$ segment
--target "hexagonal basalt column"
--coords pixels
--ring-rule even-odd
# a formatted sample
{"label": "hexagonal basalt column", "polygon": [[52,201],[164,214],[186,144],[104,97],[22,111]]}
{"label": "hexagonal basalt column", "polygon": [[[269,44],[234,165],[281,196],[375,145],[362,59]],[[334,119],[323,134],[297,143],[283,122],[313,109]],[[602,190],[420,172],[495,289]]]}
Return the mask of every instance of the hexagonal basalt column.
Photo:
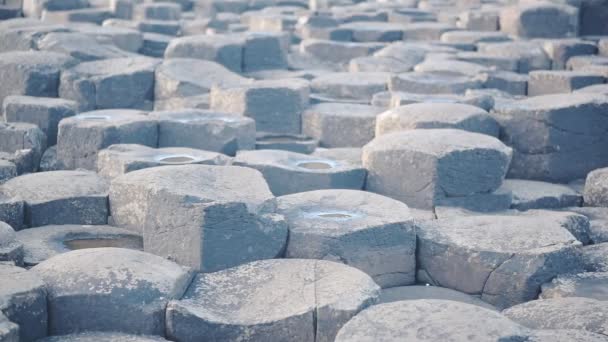
{"label": "hexagonal basalt column", "polygon": [[165,310],[167,302],[172,299],[180,298],[189,285],[192,277],[188,268],[183,267],[155,255],[134,250],[118,248],[95,248],[73,251],[56,256],[33,267],[30,271],[43,278],[48,292],[48,308],[51,319],[49,323],[49,334],[54,335],[61,335],[78,332],[95,331],[109,331],[139,334],[164,335],[165,327]]}
{"label": "hexagonal basalt column", "polygon": [[415,280],[415,255],[416,243],[414,222],[406,205],[393,199],[367,192],[352,190],[320,190],[283,196],[277,199],[279,213],[285,216],[289,226],[289,239],[286,250],[286,257],[291,258],[320,259],[342,262],[365,272],[373,278],[378,285],[385,287],[413,284]]}
{"label": "hexagonal basalt column", "polygon": [[51,224],[103,224],[107,223],[108,211],[107,199],[108,183],[94,173],[82,171],[50,171],[20,176],[12,179],[0,187],[0,193],[13,198],[23,200],[25,204],[25,226],[33,227]]}
{"label": "hexagonal basalt column", "polygon": [[81,63],[74,67],[62,72],[59,91],[61,97],[78,102],[82,111],[100,109],[123,108],[145,109],[153,99],[154,93],[154,71],[160,61],[146,57],[130,57],[128,58],[115,58]]}
{"label": "hexagonal basalt column", "polygon": [[70,169],[83,168],[89,170],[97,170],[97,152],[113,144],[138,144],[156,147],[158,142],[158,123],[143,112],[132,110],[100,110],[83,113],[60,121],[57,148],[57,160],[62,163],[65,168]]}
{"label": "hexagonal basalt column", "polygon": [[[14,266],[0,264],[0,295],[0,316],[3,313],[13,322],[19,325],[19,329],[20,341],[35,341],[46,336],[48,324],[47,303],[47,291],[44,283],[40,277],[33,272]],[[2,335],[0,332],[0,340]]]}
{"label": "hexagonal basalt column", "polygon": [[511,150],[495,138],[481,134],[452,129],[416,129],[407,131],[391,133],[376,138],[363,148],[363,165],[368,171],[366,186],[367,190],[388,196],[400,200],[413,207],[423,209],[431,209],[441,198],[460,197],[492,192],[500,186],[508,167],[511,156]]}
{"label": "hexagonal basalt column", "polygon": [[517,216],[499,215],[469,216],[455,217],[422,223],[418,232],[418,242],[419,280],[454,289],[467,293],[480,295],[483,300],[502,308],[507,307],[536,298],[542,284],[559,274],[573,272],[580,270],[579,257],[579,248],[581,244],[570,232],[578,229],[577,222],[570,220],[566,217],[548,217],[540,213],[536,215]]}
{"label": "hexagonal basalt column", "polygon": [[232,114],[206,110],[184,109],[185,110],[153,112],[150,116],[159,122],[159,147],[187,147],[233,155],[239,150],[250,150],[255,149],[255,142],[256,126],[253,119]]}
{"label": "hexagonal basalt column", "polygon": [[234,165],[246,166],[259,170],[264,176],[273,194],[277,196],[299,192],[324,189],[362,189],[364,183],[366,172],[362,167],[353,165],[348,162],[317,157],[293,152],[277,150],[258,150],[256,151],[245,151],[238,154],[233,161]]}
{"label": "hexagonal basalt column", "polygon": [[365,273],[351,267],[327,261],[295,259],[259,261],[211,274],[199,274],[182,299],[170,302],[167,311],[167,333],[170,338],[179,341],[192,341],[204,339],[211,335],[218,340],[235,341],[239,340],[256,341],[311,341],[332,342],[338,329],[353,316],[376,301],[379,288]]}
{"label": "hexagonal basalt column", "polygon": [[376,136],[396,131],[415,129],[452,128],[464,130],[488,135],[498,137],[499,131],[499,126],[495,119],[490,116],[486,111],[478,107],[466,104],[452,103],[414,103],[398,107],[385,112],[378,116],[376,124]]}
{"label": "hexagonal basalt column", "polygon": [[97,165],[99,174],[104,177],[109,178],[113,178],[137,170],[151,167],[173,165],[195,164],[224,165],[230,161],[230,158],[220,153],[206,151],[188,148],[177,147],[161,148],[156,149],[141,145],[133,144],[117,144],[110,147],[99,152]]}
{"label": "hexagonal basalt column", "polygon": [[575,93],[567,95],[550,95],[538,96],[514,102],[497,109],[495,117],[501,125],[501,139],[514,150],[512,163],[509,172],[509,178],[533,179],[554,182],[566,182],[585,177],[591,170],[608,165],[608,149],[604,148],[608,142],[608,137],[605,133],[608,129],[608,118],[605,114],[608,110],[608,98],[600,94]]}
{"label": "hexagonal basalt column", "polygon": [[273,198],[261,174],[255,170],[241,167],[229,166],[185,165],[151,168],[135,171],[116,178],[112,182],[110,190],[110,202],[114,224],[143,234],[145,251],[166,257],[205,272],[216,271],[254,260],[278,257],[282,254],[286,242],[287,226],[282,216],[273,214],[272,202],[262,211],[262,205]]}
{"label": "hexagonal basalt column", "polygon": [[27,266],[34,266],[56,255],[79,249],[92,248],[113,247],[143,250],[143,243],[141,235],[125,229],[104,225],[71,225],[53,225],[38,227],[31,229],[25,229],[18,232],[16,238],[24,247],[24,264]]}
{"label": "hexagonal basalt column", "polygon": [[417,341],[426,342],[438,341],[455,342],[468,340],[473,341],[511,341],[526,340],[531,331],[497,312],[474,305],[448,300],[420,299],[380,304],[360,313],[342,327],[336,338],[335,342],[387,342],[411,338]]}

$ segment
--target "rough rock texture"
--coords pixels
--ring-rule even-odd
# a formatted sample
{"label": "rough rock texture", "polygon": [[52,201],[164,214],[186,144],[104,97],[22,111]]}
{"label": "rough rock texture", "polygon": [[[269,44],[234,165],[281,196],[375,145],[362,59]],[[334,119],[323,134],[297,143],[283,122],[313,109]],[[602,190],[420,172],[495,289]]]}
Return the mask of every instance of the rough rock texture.
{"label": "rough rock texture", "polygon": [[200,340],[210,335],[222,340],[279,341],[332,341],[340,327],[360,311],[375,303],[379,289],[369,276],[351,267],[327,261],[290,259],[259,261],[214,273],[198,275],[182,299],[170,302],[167,309],[167,336],[178,341]]}
{"label": "rough rock texture", "polygon": [[500,188],[504,191],[510,191],[512,194],[512,201],[511,208],[520,210],[539,209],[561,208],[581,205],[582,201],[581,195],[576,192],[569,187],[565,185],[536,181],[513,179],[506,179]]}
{"label": "rough rock texture", "polygon": [[135,171],[116,178],[112,181],[110,189],[110,205],[115,225],[143,234],[145,251],[162,256],[205,272],[212,272],[255,260],[279,257],[282,253],[287,239],[287,226],[282,216],[274,214],[272,203],[266,203],[268,210],[260,210],[263,204],[274,199],[261,173],[252,169],[233,166],[183,165],[152,168]]}
{"label": "rough rock texture", "polygon": [[385,112],[378,116],[375,131],[377,136],[397,131],[416,129],[426,129],[449,128],[459,129],[488,135],[498,137],[499,131],[498,123],[487,112],[480,108],[471,105],[454,103],[417,103],[398,107]]}
{"label": "rough rock texture", "polygon": [[22,230],[17,233],[17,241],[23,244],[24,256],[24,264],[27,266],[34,266],[56,255],[68,252],[76,249],[110,247],[116,247],[143,250],[143,244],[141,236],[128,230],[105,225],[68,225],[51,225]]}
{"label": "rough rock texture", "polygon": [[96,170],[97,152],[113,144],[138,144],[156,147],[158,142],[158,124],[144,112],[126,109],[114,110],[101,110],[87,112],[62,120],[59,125],[59,132],[57,142],[57,159],[67,169],[83,168],[92,171]]}
{"label": "rough rock texture", "polygon": [[34,272],[13,266],[0,264],[0,295],[0,315],[4,314],[11,321],[19,325],[19,340],[27,342],[34,341],[47,335],[48,318],[47,311],[47,291],[44,282]]}
{"label": "rough rock texture", "polygon": [[588,272],[571,275],[561,275],[555,278],[549,283],[543,284],[540,298],[545,299],[551,298],[574,297],[584,297],[604,301],[608,300],[608,272]]}
{"label": "rough rock texture", "polygon": [[559,298],[535,300],[515,306],[503,311],[503,314],[515,321],[534,329],[570,329],[583,330],[604,335],[608,335],[608,308],[605,304],[606,302],[587,298],[571,297],[566,298]]}
{"label": "rough rock texture", "polygon": [[205,110],[189,109],[154,112],[149,116],[158,120],[159,147],[187,147],[222,153],[234,156],[238,150],[249,150],[255,148],[255,140],[256,126],[254,120],[229,113]]}
{"label": "rough rock texture", "polygon": [[342,327],[336,338],[336,342],[386,342],[398,340],[439,341],[454,342],[467,340],[474,341],[518,341],[523,340],[529,335],[529,330],[494,311],[477,306],[448,300],[422,299],[401,301],[376,305],[360,313]]}
{"label": "rough rock texture", "polygon": [[[363,166],[369,170],[366,185],[367,190],[385,195],[400,200],[413,207],[423,209],[431,209],[439,199],[450,197],[461,197],[475,194],[492,192],[500,186],[508,167],[511,156],[511,150],[495,138],[481,134],[452,129],[430,129],[426,130],[411,130],[386,134],[378,137],[364,147],[362,156]],[[401,179],[413,180],[404,183]]]}
{"label": "rough rock texture", "polygon": [[341,262],[364,271],[373,278],[376,283],[382,287],[390,287],[415,283],[415,270],[416,228],[406,205],[386,197],[362,191],[348,190],[319,190],[283,196],[277,199],[277,212],[284,215],[289,226],[289,239],[286,249],[286,258],[322,259]]}
{"label": "rough rock texture", "polygon": [[263,174],[273,194],[277,196],[300,192],[324,189],[362,189],[365,180],[366,170],[346,162],[316,157],[287,151],[273,150],[258,150],[256,151],[245,151],[238,153],[232,164],[257,169]]}
{"label": "rough rock texture", "polygon": [[108,209],[107,201],[108,183],[91,171],[50,171],[24,175],[11,179],[0,187],[0,192],[6,196],[24,201],[25,209],[24,225],[29,227],[33,227],[51,224],[103,224],[107,223]]}
{"label": "rough rock texture", "polygon": [[492,310],[497,310],[494,306],[483,301],[476,297],[461,292],[446,288],[426,285],[427,286],[416,285],[414,286],[401,286],[383,289],[381,292],[379,299],[379,303],[387,303],[408,300],[426,300],[430,299],[435,300],[446,300],[455,301],[478,306]]}
{"label": "rough rock texture", "polygon": [[566,96],[560,95],[550,95],[538,96],[518,101],[496,110],[496,117],[501,125],[501,140],[513,148],[513,158],[508,176],[514,178],[540,180],[552,182],[566,182],[585,177],[589,171],[608,164],[608,152],[603,146],[607,143],[608,117],[605,113],[608,109],[608,98],[598,94],[589,94],[577,93]]}
{"label": "rough rock texture", "polygon": [[500,308],[507,307],[536,298],[541,285],[559,274],[574,272],[580,269],[579,258],[579,248],[581,244],[568,230],[574,228],[575,223],[564,218],[546,217],[540,215],[515,216],[495,215],[454,217],[421,223],[418,233],[418,266],[419,270],[418,279],[436,285],[450,288],[471,294],[481,295],[482,299]]}
{"label": "rough rock texture", "polygon": [[49,321],[49,334],[58,335],[90,331],[111,331],[137,334],[164,335],[165,323],[165,308],[169,300],[181,297],[189,284],[192,276],[189,269],[157,256],[138,251],[118,248],[98,248],[73,251],[59,255],[43,262],[34,267],[29,271],[41,277],[46,284],[49,315],[53,319]]}

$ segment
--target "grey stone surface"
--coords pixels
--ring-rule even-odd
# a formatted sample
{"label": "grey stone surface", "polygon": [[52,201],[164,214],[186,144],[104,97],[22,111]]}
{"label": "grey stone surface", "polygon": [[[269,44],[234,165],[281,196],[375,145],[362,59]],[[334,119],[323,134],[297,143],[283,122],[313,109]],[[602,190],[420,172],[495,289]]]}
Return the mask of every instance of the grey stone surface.
{"label": "grey stone surface", "polygon": [[306,191],[326,189],[362,189],[365,179],[366,171],[361,167],[337,160],[316,157],[293,152],[277,150],[259,150],[255,151],[245,151],[238,153],[232,164],[257,169],[263,174],[273,194],[277,196]]}
{"label": "grey stone surface", "polygon": [[99,152],[97,166],[99,175],[108,178],[114,178],[123,174],[137,170],[152,167],[172,165],[191,164],[224,165],[230,162],[230,158],[220,153],[194,149],[190,148],[176,147],[160,148],[156,149],[141,145],[131,144],[117,144],[109,147]]}
{"label": "grey stone surface", "polygon": [[534,330],[530,336],[529,336],[527,341],[534,342],[564,342],[575,341],[598,342],[603,342],[608,341],[608,336],[603,335],[590,332],[582,330],[568,329],[557,329],[553,330]]}
{"label": "grey stone surface", "polygon": [[203,339],[210,335],[223,340],[274,341],[333,341],[336,333],[350,318],[376,301],[379,289],[369,276],[354,268],[337,263],[326,261],[295,259],[257,261],[219,272],[198,275],[182,299],[170,302],[167,311],[167,336],[178,341],[189,341]]}
{"label": "grey stone surface", "polygon": [[591,171],[588,175],[585,182],[584,193],[584,197],[585,205],[591,206],[608,207],[608,168],[602,168]]}
{"label": "grey stone surface", "polygon": [[174,58],[190,58],[208,60],[216,62],[235,72],[242,72],[242,61],[243,47],[245,43],[244,38],[239,35],[196,35],[177,38],[172,40],[165,51],[165,58],[169,59]]}
{"label": "grey stone surface", "polygon": [[135,56],[130,53],[122,49],[110,42],[106,43],[102,43],[93,37],[84,33],[76,32],[50,32],[36,43],[38,49],[42,51],[54,52],[68,55],[79,61],[91,61],[112,58],[121,58]]}
{"label": "grey stone surface", "polygon": [[463,93],[468,89],[482,88],[482,82],[480,78],[468,76],[453,72],[411,72],[396,75],[391,77],[387,88],[392,91],[402,91],[414,93],[429,94],[459,94]]}
{"label": "grey stone surface", "polygon": [[597,243],[608,242],[608,208],[600,207],[571,207],[562,209],[565,211],[568,211],[582,215],[588,218],[589,222],[589,237],[590,243]]}
{"label": "grey stone surface", "polygon": [[264,80],[241,86],[214,87],[211,91],[211,98],[210,108],[218,111],[232,113],[253,118],[256,123],[256,130],[261,131],[279,133],[300,133],[301,127],[301,113],[308,104],[309,98],[309,87],[307,81],[299,79],[287,79],[283,80]]}
{"label": "grey stone surface", "polygon": [[581,244],[569,231],[577,224],[563,217],[550,217],[540,214],[527,216],[493,215],[454,217],[421,223],[418,233],[418,279],[435,285],[447,287],[467,293],[480,295],[483,300],[500,308],[504,308],[536,298],[541,285],[559,274],[579,271],[579,248]]}
{"label": "grey stone surface", "polygon": [[316,150],[319,141],[303,134],[284,134],[278,133],[258,132],[256,135],[256,149],[260,150],[264,149],[279,150],[284,150],[298,153],[309,154]]}
{"label": "grey stone surface", "polygon": [[377,118],[375,133],[377,137],[391,132],[416,129],[454,128],[488,135],[498,137],[499,130],[499,126],[495,119],[482,109],[471,105],[455,103],[416,103],[398,107],[382,113]]}
{"label": "grey stone surface", "polygon": [[48,330],[50,335],[59,335],[90,331],[111,331],[138,334],[163,335],[165,330],[165,309],[168,301],[181,297],[186,290],[192,277],[189,269],[157,256],[134,250],[118,248],[96,248],[79,250],[58,255],[35,266],[30,271],[42,278],[48,292],[48,310],[50,319]]}
{"label": "grey stone surface", "polygon": [[22,200],[13,198],[0,193],[0,221],[4,222],[11,226],[13,229],[18,230],[22,228],[24,223],[24,204]]}
{"label": "grey stone surface", "polygon": [[60,71],[64,68],[75,64],[77,62],[67,55],[51,52],[29,51],[11,51],[0,53],[0,77],[3,81],[0,87],[0,104],[8,95],[25,95],[34,96],[57,97],[59,85]]}
{"label": "grey stone surface", "polygon": [[601,75],[597,73],[585,71],[573,71],[537,70],[529,73],[528,90],[528,96],[534,96],[559,93],[569,93],[575,90],[591,85],[604,83],[606,79]]}
{"label": "grey stone surface", "polygon": [[506,42],[483,42],[478,44],[478,51],[490,55],[503,57],[516,58],[519,63],[519,73],[527,73],[532,70],[547,69],[551,69],[551,60],[542,47],[541,42],[521,40],[520,41]]}
{"label": "grey stone surface", "polygon": [[514,322],[495,311],[478,306],[449,300],[422,299],[418,300],[408,300],[382,304],[374,306],[360,313],[342,327],[336,338],[336,342],[344,342],[348,341],[357,342],[386,342],[398,340],[439,341],[454,342],[467,340],[472,341],[518,341],[525,340],[531,330]]}
{"label": "grey stone surface", "polygon": [[361,158],[362,150],[361,148],[333,148],[329,149],[319,148],[312,153],[313,156],[317,156],[323,158],[344,161],[356,166],[361,166],[362,164]]}
{"label": "grey stone surface", "polygon": [[302,132],[318,140],[320,146],[332,148],[345,147],[361,147],[366,144],[374,138],[374,128],[376,124],[376,118],[383,110],[382,108],[368,105],[358,104],[326,103],[321,103],[309,107],[302,115]]}
{"label": "grey stone surface", "polygon": [[77,103],[69,100],[28,96],[8,96],[3,103],[3,114],[5,122],[25,122],[37,125],[46,136],[47,144],[49,146],[55,145],[57,141],[58,127],[59,122],[64,118],[74,116],[77,111]]}
{"label": "grey stone surface", "polygon": [[110,205],[115,225],[143,234],[145,251],[162,256],[205,272],[211,272],[242,264],[249,261],[279,257],[283,252],[287,236],[287,226],[282,216],[273,213],[273,203],[266,203],[267,207],[262,210],[263,203],[275,200],[261,174],[256,170],[234,166],[182,165],[151,168],[135,171],[116,178],[112,181],[110,189]]}
{"label": "grey stone surface", "polygon": [[18,168],[17,172],[20,174],[26,172],[31,172],[37,170],[42,154],[46,148],[47,144],[47,139],[45,134],[35,125],[30,123],[18,122],[0,123],[0,151],[10,153],[18,153],[24,150],[31,150],[32,156],[31,165],[24,170],[22,168]]}
{"label": "grey stone surface", "polygon": [[16,235],[17,241],[23,244],[24,256],[24,262],[26,266],[34,266],[57,255],[68,252],[72,250],[88,248],[113,247],[126,248],[143,250],[143,243],[140,235],[128,230],[105,225],[68,225],[51,225],[21,230]]}
{"label": "grey stone surface", "polygon": [[390,78],[390,73],[382,72],[368,72],[350,73],[342,72],[340,73],[329,73],[311,80],[311,91],[316,94],[321,94],[330,98],[343,99],[370,100],[375,93],[387,90],[387,84]]}
{"label": "grey stone surface", "polygon": [[534,329],[569,329],[582,330],[603,335],[608,335],[607,308],[604,301],[599,301],[587,298],[571,297],[565,298],[557,298],[532,301],[515,306],[503,311],[504,315],[521,324]]}
{"label": "grey stone surface", "polygon": [[144,112],[126,109],[114,109],[110,110],[101,110],[86,112],[60,121],[57,143],[57,159],[67,169],[83,168],[89,170],[96,170],[97,152],[113,144],[138,144],[155,147],[158,143],[158,123]]}
{"label": "grey stone surface", "polygon": [[21,243],[17,241],[15,232],[13,228],[4,222],[0,222],[0,261],[13,262],[18,265],[22,265],[23,261],[23,247]]}
{"label": "grey stone surface", "polygon": [[552,68],[555,70],[565,69],[567,61],[574,56],[596,54],[598,49],[596,45],[592,42],[574,38],[567,38],[565,39],[551,39],[544,41],[543,48],[552,61]]}
{"label": "grey stone surface", "polygon": [[565,185],[536,181],[513,179],[506,179],[501,186],[503,190],[511,192],[513,197],[511,208],[520,210],[539,209],[545,209],[571,207],[581,206],[582,202],[582,196],[569,187]]}
{"label": "grey stone surface", "polygon": [[48,319],[47,308],[47,292],[45,284],[40,277],[33,272],[19,267],[7,265],[0,265],[0,276],[2,280],[0,283],[0,315],[4,314],[11,321],[19,325],[19,341],[29,342],[36,341],[40,338],[47,336]]}
{"label": "grey stone surface", "polygon": [[506,8],[500,13],[500,30],[506,33],[519,36],[523,38],[560,38],[574,36],[578,35],[579,23],[579,12],[578,8],[564,4],[554,3],[547,1],[527,2]]}
{"label": "grey stone surface", "polygon": [[110,332],[89,332],[87,333],[81,333],[56,336],[51,336],[39,341],[42,342],[157,342],[168,341],[163,338],[157,336],[141,335],[134,335]]}
{"label": "grey stone surface", "polygon": [[[431,209],[438,200],[447,197],[460,197],[492,192],[500,186],[508,167],[511,156],[511,150],[495,138],[481,134],[452,129],[430,129],[426,130],[413,130],[390,133],[378,137],[364,147],[362,157],[363,165],[368,171],[366,190],[385,195],[402,201],[415,208],[424,209]],[[412,180],[407,182],[402,179]]]}
{"label": "grey stone surface", "polygon": [[405,300],[433,299],[442,300],[449,300],[479,306],[483,308],[496,311],[497,309],[493,306],[474,296],[469,295],[465,293],[443,287],[426,285],[415,285],[413,286],[400,286],[383,289],[380,293],[380,298],[377,303],[390,303]]}
{"label": "grey stone surface", "polygon": [[252,81],[240,76],[221,65],[215,62],[211,61],[188,58],[173,58],[165,60],[156,70],[155,75],[155,91],[154,89],[155,100],[169,99],[175,97],[187,97],[205,94],[210,92],[213,86],[227,87],[250,83]]}
{"label": "grey stone surface", "polygon": [[239,116],[234,114],[208,110],[182,109],[183,110],[152,112],[150,117],[158,121],[159,147],[187,147],[222,153],[229,155],[235,155],[238,150],[250,150],[255,148],[255,122],[250,118]]}
{"label": "grey stone surface", "polygon": [[154,71],[160,61],[143,56],[141,57],[115,58],[81,63],[61,73],[59,92],[60,97],[78,102],[81,111],[100,109],[125,108],[145,109],[154,98]]}
{"label": "grey stone surface", "polygon": [[16,324],[8,320],[4,314],[0,313],[0,337],[3,341],[10,342],[19,342],[19,326]]}
{"label": "grey stone surface", "polygon": [[299,47],[302,53],[312,56],[319,60],[332,63],[348,63],[352,58],[367,56],[384,47],[384,44],[376,42],[368,43],[343,42],[327,40],[312,39],[303,39]]}
{"label": "grey stone surface", "polygon": [[590,298],[602,301],[608,300],[608,272],[587,272],[570,275],[561,275],[555,278],[550,282],[542,285],[540,296],[541,299],[572,297],[581,297]]}
{"label": "grey stone surface", "polygon": [[584,270],[591,272],[608,272],[608,243],[598,243],[598,244],[586,246],[582,249],[582,255],[581,257]]}
{"label": "grey stone surface", "polygon": [[567,96],[556,94],[533,97],[515,102],[495,110],[497,119],[501,125],[501,139],[514,150],[513,157],[508,176],[514,178],[540,180],[552,182],[566,182],[585,177],[589,171],[607,165],[608,157],[604,148],[605,132],[608,121],[604,114],[608,106],[608,98],[599,94],[574,93]]}
{"label": "grey stone surface", "polygon": [[24,224],[28,227],[34,227],[51,224],[106,224],[108,215],[107,194],[108,184],[93,172],[77,171],[51,171],[20,176],[12,179],[0,186],[0,191],[3,195],[24,201],[25,207]]}
{"label": "grey stone surface", "polygon": [[406,205],[386,197],[366,192],[353,190],[319,190],[282,196],[277,199],[278,213],[284,215],[289,226],[289,240],[287,244],[285,257],[290,258],[317,259],[341,262],[366,272],[380,287],[390,287],[415,283],[415,271],[416,227]]}

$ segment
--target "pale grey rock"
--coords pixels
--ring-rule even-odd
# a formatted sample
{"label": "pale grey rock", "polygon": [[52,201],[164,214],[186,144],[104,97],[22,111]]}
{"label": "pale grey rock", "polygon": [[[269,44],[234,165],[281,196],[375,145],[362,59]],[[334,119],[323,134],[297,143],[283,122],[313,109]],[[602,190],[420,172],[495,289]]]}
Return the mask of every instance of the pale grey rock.
{"label": "pale grey rock", "polygon": [[362,72],[352,73],[343,72],[339,73],[329,73],[312,80],[310,85],[312,93],[326,95],[331,98],[362,100],[369,102],[374,94],[386,90],[390,77],[390,73],[382,72]]}
{"label": "pale grey rock", "polygon": [[525,38],[560,38],[574,36],[578,35],[579,25],[579,12],[578,8],[564,4],[558,4],[547,1],[531,1],[508,7],[501,11],[500,16],[500,28],[503,32]]}
{"label": "pale grey rock", "polygon": [[413,284],[415,280],[415,272],[416,227],[406,205],[386,197],[366,192],[353,190],[319,190],[288,195],[277,198],[277,211],[285,217],[289,227],[289,237],[285,257],[290,258],[317,259],[341,262],[361,270],[369,275],[380,287],[389,287]]}
{"label": "pale grey rock", "polygon": [[381,292],[378,303],[388,303],[407,300],[446,300],[459,302],[479,306],[487,309],[496,311],[498,309],[476,297],[457,291],[446,288],[435,286],[425,285],[416,285],[412,286],[401,286],[383,289]]}
{"label": "pale grey rock", "polygon": [[91,248],[112,247],[126,248],[140,250],[144,249],[141,236],[128,230],[105,225],[76,225],[68,224],[66,225],[51,225],[22,230],[18,232],[16,238],[23,245],[24,251],[24,264],[29,267],[34,266],[57,255],[79,249]]}
{"label": "pale grey rock", "polygon": [[504,311],[503,314],[515,321],[530,328],[537,329],[569,329],[582,330],[603,335],[608,335],[608,309],[604,301],[600,301],[587,298],[571,297],[564,298],[540,299],[517,305]]}
{"label": "pale grey rock", "polygon": [[[8,96],[3,103],[3,114],[5,122],[25,122],[37,125],[46,136],[48,146],[52,146],[56,144],[58,131],[58,124],[64,118],[74,116],[77,111],[77,103],[73,101],[62,99],[28,96]],[[27,145],[22,148],[32,148]]]}
{"label": "pale grey rock", "polygon": [[19,341],[29,342],[34,341],[47,336],[48,319],[47,306],[47,292],[45,284],[39,276],[32,272],[19,267],[6,265],[0,265],[0,276],[3,280],[0,284],[0,315],[4,314],[11,321],[19,325]]}
{"label": "pale grey rock", "polygon": [[163,338],[157,336],[143,335],[133,335],[111,332],[88,332],[86,333],[81,333],[56,336],[51,336],[39,341],[42,342],[161,342],[168,341]]}
{"label": "pale grey rock", "polygon": [[63,119],[59,124],[59,129],[57,141],[57,158],[61,165],[67,169],[83,168],[89,170],[97,170],[97,152],[113,144],[138,144],[155,147],[158,143],[158,123],[144,112],[127,109],[112,109],[85,112],[69,118]]}
{"label": "pale grey rock", "polygon": [[506,179],[501,186],[503,190],[511,192],[513,197],[511,208],[520,210],[539,209],[549,209],[581,206],[582,202],[582,196],[569,187],[565,185],[536,181],[513,179]]}
{"label": "pale grey rock", "polygon": [[257,169],[263,174],[273,194],[277,196],[307,191],[326,189],[353,189],[358,190],[362,189],[365,179],[366,171],[362,167],[353,165],[347,162],[317,157],[293,152],[277,150],[259,150],[255,151],[245,151],[238,153],[232,164]]}
{"label": "pale grey rock", "polygon": [[580,271],[579,256],[580,243],[568,230],[577,228],[575,223],[564,217],[550,217],[540,214],[523,216],[501,215],[464,216],[425,222],[421,224],[418,234],[418,254],[419,268],[418,279],[428,282],[434,285],[443,286],[470,294],[481,295],[481,299],[500,308],[504,308],[536,298],[542,284],[560,274]]}
{"label": "pale grey rock", "polygon": [[154,98],[154,72],[160,61],[152,58],[140,56],[142,57],[115,58],[81,63],[70,69],[62,71],[59,92],[60,97],[78,102],[81,111],[100,109],[123,108],[145,109]]}
{"label": "pale grey rock", "polygon": [[250,150],[255,148],[255,122],[250,118],[227,113],[207,110],[187,109],[182,110],[153,112],[149,116],[158,121],[159,147],[185,147],[198,149],[230,155],[235,155],[238,150]]}
{"label": "pale grey rock", "polygon": [[591,272],[608,272],[608,243],[598,243],[598,244],[586,246],[582,249],[582,262],[584,270]]}
{"label": "pale grey rock", "polygon": [[604,133],[608,126],[608,120],[604,113],[608,108],[608,98],[599,94],[576,93],[566,96],[556,94],[539,96],[512,102],[508,105],[495,109],[495,117],[501,125],[501,139],[514,150],[512,163],[508,174],[509,178],[529,179],[563,183],[584,177],[591,171],[608,163],[608,152],[603,147],[606,138]]}
{"label": "pale grey rock", "polygon": [[114,178],[127,173],[141,169],[160,166],[190,164],[225,165],[229,163],[230,158],[220,153],[182,147],[152,148],[146,146],[134,144],[115,144],[103,150],[98,153],[97,171],[100,176],[107,178]]}
{"label": "pale grey rock", "polygon": [[424,130],[412,130],[390,133],[377,137],[364,147],[362,157],[363,165],[368,171],[366,186],[367,190],[400,200],[412,207],[422,209],[431,209],[441,198],[460,197],[492,192],[500,186],[508,167],[511,156],[511,150],[495,138],[481,134],[452,129],[426,129]]}
{"label": "pale grey rock", "polygon": [[319,141],[320,146],[332,148],[341,147],[361,147],[366,144],[374,138],[374,130],[377,115],[382,112],[382,108],[367,105],[357,104],[321,103],[310,107],[303,112],[302,117],[302,129],[303,133],[316,139]]}
{"label": "pale grey rock", "polygon": [[256,135],[256,144],[255,149],[260,150],[266,149],[275,150],[282,150],[305,154],[309,154],[316,150],[319,141],[303,134],[285,134],[279,133],[257,132]]}
{"label": "pale grey rock", "polygon": [[262,211],[263,204],[274,199],[261,173],[252,169],[234,166],[181,165],[149,168],[128,173],[112,180],[110,191],[110,206],[114,225],[142,234],[144,239],[144,250],[205,272],[211,272],[239,265],[251,261],[278,257],[282,255],[287,236],[287,226],[282,216],[275,214],[269,202]]}
{"label": "pale grey rock", "polygon": [[541,299],[559,298],[568,297],[581,297],[604,301],[608,300],[608,272],[588,272],[568,275],[560,275],[549,282],[542,285],[540,296]]}
{"label": "pale grey rock", "polygon": [[386,342],[398,340],[409,339],[420,341],[438,341],[455,342],[467,340],[472,341],[497,341],[512,342],[525,340],[531,330],[514,322],[495,311],[478,306],[449,300],[422,299],[400,301],[376,305],[360,313],[342,327],[336,338],[335,342]]}
{"label": "pale grey rock", "polygon": [[[51,317],[48,330],[50,335],[61,335],[89,331],[108,331],[138,334],[163,335],[165,330],[165,309],[168,301],[181,297],[190,283],[192,276],[189,269],[157,256],[134,250],[118,248],[95,248],[78,250],[58,255],[35,266],[30,271],[42,278],[48,292],[48,310]],[[90,320],[92,314],[96,319]]]}
{"label": "pale grey rock", "polygon": [[449,128],[459,129],[488,135],[498,137],[499,129],[498,123],[487,112],[480,108],[471,105],[454,103],[434,103],[420,103],[404,105],[387,111],[382,113],[377,117],[376,124],[375,135],[380,136],[391,132],[415,129],[426,129]]}
{"label": "pale grey rock", "polygon": [[481,78],[468,76],[455,72],[425,72],[423,73],[412,72],[408,73],[402,73],[391,77],[387,88],[392,91],[401,91],[422,94],[462,94],[468,89],[475,89],[483,87]]}
{"label": "pale grey rock", "polygon": [[107,198],[108,184],[93,172],[83,171],[51,171],[19,176],[12,179],[0,186],[0,193],[6,196],[23,201],[25,205],[24,225],[28,227],[34,227],[51,224],[103,224],[107,222],[108,211]]}
{"label": "pale grey rock", "polygon": [[538,70],[529,73],[528,88],[528,96],[534,96],[561,93],[570,93],[577,89],[596,84],[603,84],[607,80],[603,76],[596,73],[585,71]]}
{"label": "pale grey rock", "polygon": [[604,207],[608,207],[608,168],[602,168],[594,170],[587,174],[584,190],[584,197],[585,205],[590,206]]}
{"label": "pale grey rock", "polygon": [[171,301],[167,309],[167,334],[169,338],[181,341],[199,340],[211,336],[221,340],[278,341],[332,341],[340,327],[360,311],[373,304],[377,299],[379,288],[368,275],[354,268],[334,262],[315,260],[287,259],[258,261],[215,273],[199,274],[181,300]]}
{"label": "pale grey rock", "polygon": [[23,265],[23,245],[18,241],[16,237],[15,230],[10,226],[4,222],[0,222],[0,261],[7,262],[12,262],[18,265]]}

